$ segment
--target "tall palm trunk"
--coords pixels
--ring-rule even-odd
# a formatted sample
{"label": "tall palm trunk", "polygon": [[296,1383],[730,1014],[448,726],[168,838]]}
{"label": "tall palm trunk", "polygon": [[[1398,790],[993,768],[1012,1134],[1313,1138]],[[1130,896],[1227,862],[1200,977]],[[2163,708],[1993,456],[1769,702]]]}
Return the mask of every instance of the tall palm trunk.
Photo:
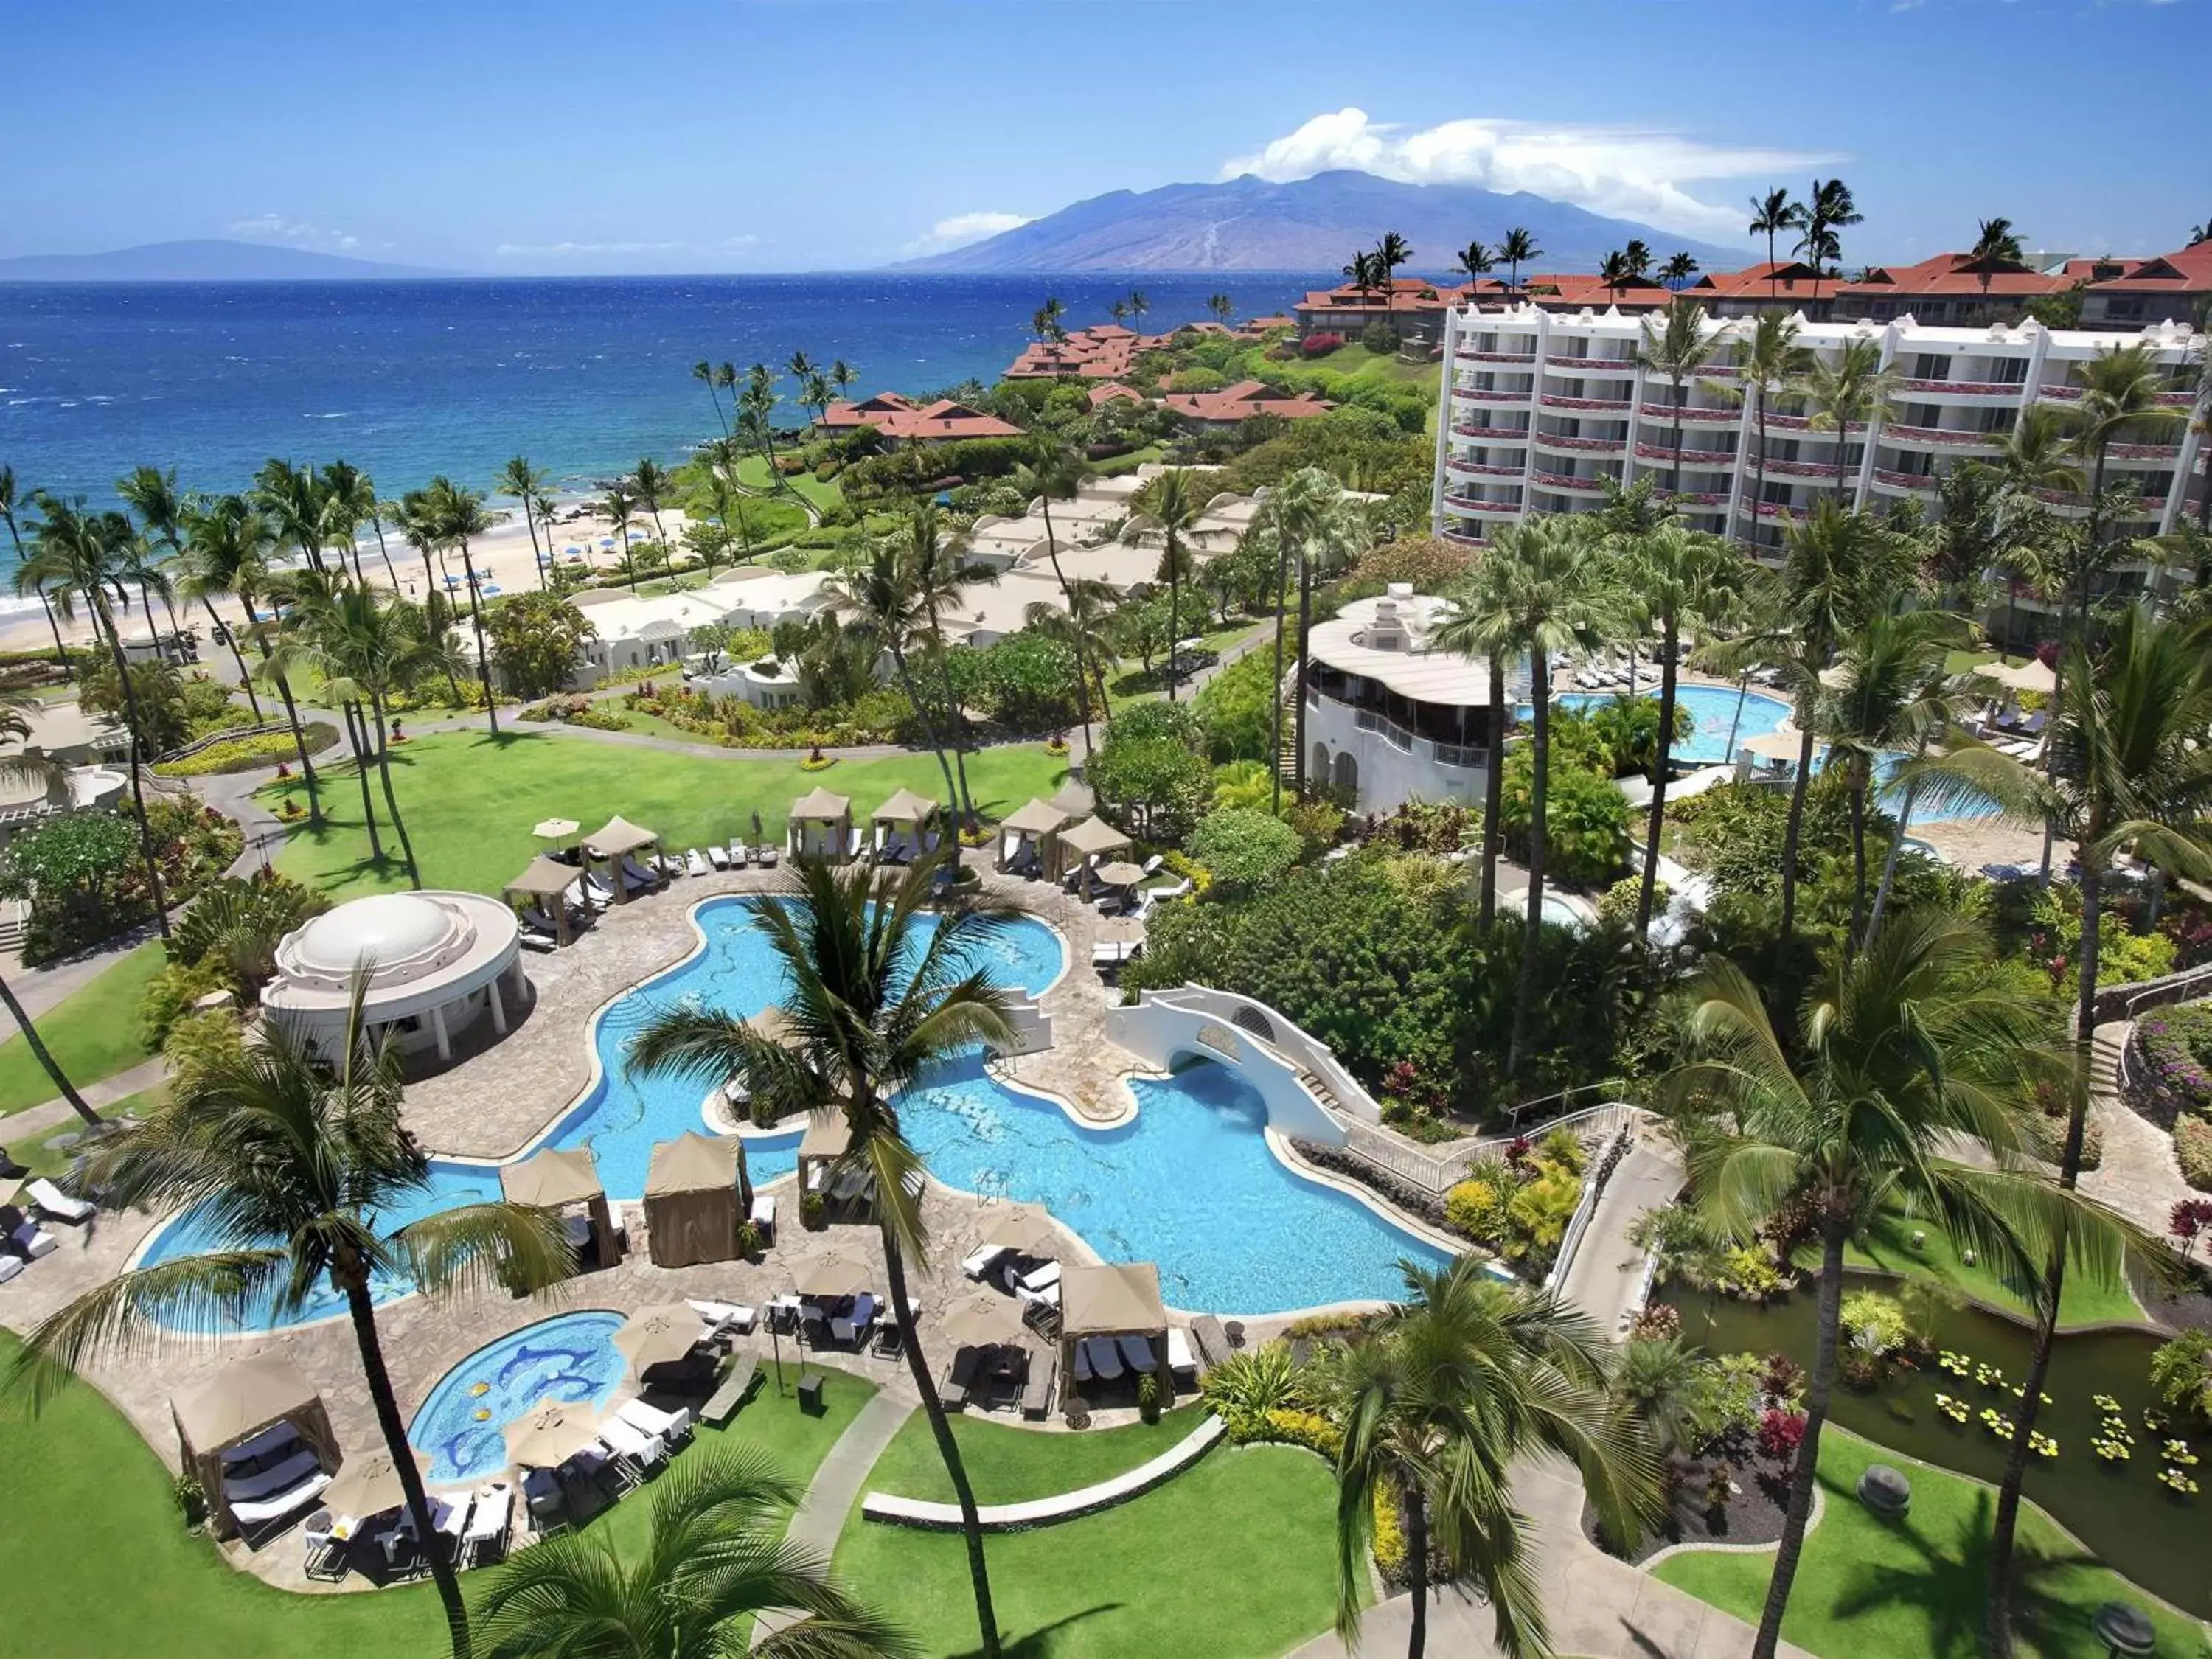
{"label": "tall palm trunk", "polygon": [[1294,757],[1295,792],[1301,800],[1305,799],[1307,762],[1306,722],[1307,683],[1310,674],[1309,644],[1311,588],[1311,561],[1302,555],[1299,559],[1299,584],[1297,643],[1297,682],[1296,711],[1296,747]]}
{"label": "tall palm trunk", "polygon": [[1755,553],[1759,545],[1759,533],[1764,501],[1767,434],[1768,397],[1763,385],[1757,391],[1758,421],[1757,435],[1758,450],[1754,459],[1754,491],[1752,515],[1751,543]]}
{"label": "tall palm trunk", "polygon": [[1283,696],[1282,686],[1285,623],[1287,616],[1288,542],[1279,535],[1277,580],[1274,595],[1276,614],[1274,628],[1273,674],[1271,684],[1271,723],[1269,762],[1272,778],[1270,812],[1279,815],[1281,806]]}
{"label": "tall palm trunk", "polygon": [[939,647],[939,669],[947,724],[947,732],[957,779],[957,808],[960,819],[959,829],[964,832],[977,823],[964,763],[965,743],[961,708],[953,683],[950,665],[949,647]]}
{"label": "tall palm trunk", "polygon": [[1784,941],[1792,936],[1798,878],[1798,854],[1815,739],[1808,720],[1802,737],[1786,825],[1782,859],[1780,936]]}
{"label": "tall palm trunk", "polygon": [[1528,881],[1522,951],[1510,1030],[1507,1070],[1508,1079],[1518,1079],[1534,996],[1541,921],[1547,826],[1547,796],[1550,755],[1549,663],[1541,648],[1532,651],[1533,754],[1530,842],[1528,862]]}
{"label": "tall palm trunk", "polygon": [[[170,937],[166,897],[144,802],[142,780],[143,769],[154,758],[147,751],[142,714],[112,617],[108,617],[106,629],[112,659],[124,696],[132,744],[129,772],[134,815],[137,822],[142,857],[159,931],[165,941]],[[105,594],[99,599],[96,608],[105,613]]]}
{"label": "tall palm trunk", "polygon": [[[902,690],[908,698],[923,728],[924,736],[939,763],[948,803],[957,806],[957,796],[953,770],[928,705],[918,692],[903,647],[891,648],[894,666]],[[952,839],[951,866],[957,880],[960,871],[963,847],[957,833]]]}
{"label": "tall palm trunk", "polygon": [[[2054,1349],[2067,1266],[2069,1215],[2062,1209],[2057,1219],[2049,1261],[2039,1296],[2030,1362],[2014,1416],[2014,1439],[2009,1443],[1992,1522],[1990,1576],[1986,1595],[1986,1648],[1994,1655],[2012,1654],[2012,1561],[2031,1440]],[[2100,949],[2102,859],[2093,850],[2104,834],[2103,813],[2094,808],[2078,848],[2082,913],[2071,1091],[2067,1129],[2059,1162],[2058,1185],[2069,1192],[2076,1188],[2081,1166],[2094,1062],[2094,1004]]]}
{"label": "tall palm trunk", "polygon": [[902,1252],[887,1219],[879,1228],[890,1299],[902,1331],[908,1334],[902,1346],[910,1374],[939,1452],[957,1495],[981,1643],[981,1659],[999,1659],[1000,1648],[978,1509],[971,1484],[930,1369],[916,1336]]}
{"label": "tall palm trunk", "polygon": [[239,641],[237,632],[225,626],[213,605],[211,596],[203,593],[202,599],[213,629],[227,638],[239,673],[240,684],[246,693],[256,724],[262,722],[263,714]]}
{"label": "tall palm trunk", "polygon": [[372,850],[372,863],[381,865],[384,855],[373,805],[369,779],[371,756],[360,704],[349,699],[341,706],[349,744],[354,754],[364,819]]}
{"label": "tall palm trunk", "polygon": [[428,1560],[447,1621],[453,1659],[470,1659],[471,1642],[468,1613],[451,1560],[442,1553],[428,1496],[407,1434],[386,1364],[365,1267],[356,1266],[339,1274],[361,1359],[367,1390],[425,1557]]}
{"label": "tall palm trunk", "polygon": [[48,1076],[59,1095],[88,1126],[99,1127],[103,1121],[87,1103],[48,1048],[32,1018],[4,978],[0,975],[0,997],[37,1061]]}
{"label": "tall palm trunk", "polygon": [[1815,1489],[1819,1446],[1828,1411],[1836,1368],[1847,1220],[1830,1212],[1822,1220],[1822,1265],[1818,1285],[1814,1358],[1808,1382],[1804,1433],[1796,1453],[1774,1567],[1752,1653],[1753,1659],[1774,1659],[1780,1639],[1780,1630],[1802,1553]]}
{"label": "tall palm trunk", "polygon": [[399,581],[388,548],[380,514],[372,514],[372,523],[376,535],[380,557],[386,569],[392,590],[395,596],[399,592]]}
{"label": "tall palm trunk", "polygon": [[149,630],[149,637],[154,647],[157,659],[161,656],[161,632],[151,608],[151,585],[142,580],[139,585],[142,606]]}
{"label": "tall palm trunk", "polygon": [[1488,694],[1489,745],[1486,754],[1478,924],[1484,937],[1487,939],[1494,925],[1500,828],[1507,714],[1504,672],[1494,652],[1490,655]]}
{"label": "tall palm trunk", "polygon": [[[1071,629],[1072,647],[1075,662],[1079,719],[1082,728],[1086,763],[1091,751],[1091,722],[1089,708],[1088,676],[1085,666],[1082,630],[1079,627]],[[1075,617],[1076,606],[1072,591],[1058,558],[1056,540],[1049,510],[1049,494],[1040,495],[1047,538],[1048,559],[1071,620]]]}
{"label": "tall palm trunk", "polygon": [[[67,653],[67,648],[58,626],[58,620],[49,599],[41,589],[40,598],[54,640],[57,664],[67,678],[74,678],[74,671]],[[17,554],[20,560],[20,544]]]}
{"label": "tall palm trunk", "polygon": [[390,769],[387,730],[383,699],[380,694],[373,699],[372,708],[374,722],[375,757],[390,822],[398,839],[412,888],[419,890],[422,885],[422,877],[412,845],[398,806]]}
{"label": "tall palm trunk", "polygon": [[1918,787],[1917,782],[1907,785],[1899,805],[1894,829],[1886,854],[1873,905],[1868,915],[1865,932],[1861,940],[1862,949],[1874,936],[1881,926],[1893,886],[1894,873],[1913,811]]}
{"label": "tall palm trunk", "polygon": [[484,695],[491,736],[499,736],[499,726],[488,648],[478,596],[477,578],[467,543],[464,541],[461,544],[465,564],[467,568],[467,585],[471,600],[471,617],[478,652],[479,674]]}
{"label": "tall palm trunk", "polygon": [[1406,1538],[1411,1612],[1407,1659],[1424,1659],[1427,1631],[1429,1529],[1426,1504],[1418,1480],[1409,1479],[1405,1483],[1407,1516]]}
{"label": "tall palm trunk", "polygon": [[1676,659],[1679,634],[1679,617],[1670,610],[1662,620],[1662,658],[1656,757],[1637,914],[1638,942],[1647,940],[1656,896],[1656,873],[1668,778],[1678,690]]}
{"label": "tall palm trunk", "polygon": [[1847,957],[1861,936],[1866,896],[1867,867],[1865,828],[1868,798],[1871,787],[1871,758],[1863,754],[1853,758],[1850,778],[1849,812],[1854,867],[1853,905],[1846,951]]}
{"label": "tall palm trunk", "polygon": [[1168,536],[1166,547],[1170,590],[1169,623],[1166,677],[1167,700],[1172,703],[1177,700],[1180,629],[1181,550],[1171,531]]}
{"label": "tall palm trunk", "polygon": [[[431,610],[441,591],[430,550],[426,546],[422,553],[426,575],[425,612]],[[451,694],[456,705],[459,705],[462,700],[458,681],[448,663],[446,672]]]}

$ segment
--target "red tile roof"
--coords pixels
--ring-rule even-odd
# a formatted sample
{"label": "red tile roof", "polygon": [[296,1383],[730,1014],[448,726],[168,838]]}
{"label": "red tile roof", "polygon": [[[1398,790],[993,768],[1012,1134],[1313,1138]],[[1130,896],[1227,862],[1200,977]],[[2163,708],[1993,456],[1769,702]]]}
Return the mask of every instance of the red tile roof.
{"label": "red tile roof", "polygon": [[1111,402],[1126,400],[1140,404],[1145,401],[1142,394],[1128,386],[1115,381],[1091,388],[1087,394],[1089,406],[1094,410]]}
{"label": "red tile roof", "polygon": [[1205,424],[1233,424],[1256,415],[1273,415],[1290,419],[1309,418],[1327,413],[1335,405],[1308,392],[1293,396],[1279,392],[1255,380],[1245,380],[1218,392],[1170,394],[1163,400],[1176,413]]}
{"label": "red tile roof", "polygon": [[2134,263],[2124,274],[2090,284],[2097,292],[2160,294],[2179,294],[2212,290],[2212,242],[2202,242],[2187,248]]}
{"label": "red tile roof", "polygon": [[1298,313],[1352,311],[1407,314],[1439,312],[1466,299],[1466,289],[1425,278],[1396,277],[1387,291],[1376,286],[1364,292],[1348,283],[1328,290],[1309,291],[1293,310]]}
{"label": "red tile roof", "polygon": [[1017,436],[1022,429],[997,417],[950,399],[940,399],[923,407],[896,393],[881,393],[859,403],[834,403],[823,412],[823,425],[831,431],[848,431],[873,426],[887,438],[902,441],[937,441],[982,437]]}
{"label": "red tile roof", "polygon": [[1970,253],[1948,252],[1910,265],[1869,267],[1860,280],[1835,285],[1831,291],[1838,301],[1857,299],[1909,300],[1920,297],[2026,297],[2054,293],[2068,285],[2068,279],[2039,272],[2011,260],[1975,260]]}

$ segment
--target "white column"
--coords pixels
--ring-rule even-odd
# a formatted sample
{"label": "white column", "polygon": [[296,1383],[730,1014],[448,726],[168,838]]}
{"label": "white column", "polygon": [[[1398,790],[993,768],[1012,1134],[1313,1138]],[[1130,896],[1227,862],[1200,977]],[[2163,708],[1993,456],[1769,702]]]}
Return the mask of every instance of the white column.
{"label": "white column", "polygon": [[1431,534],[1441,536],[1444,529],[1443,500],[1446,485],[1446,463],[1450,449],[1453,417],[1453,392],[1457,368],[1457,307],[1447,307],[1444,325],[1435,468],[1432,483]]}
{"label": "white column", "polygon": [[495,975],[494,979],[487,983],[486,988],[489,1007],[495,1031],[501,1036],[506,1035],[508,1028],[500,988],[500,979],[504,975]]}
{"label": "white column", "polygon": [[450,1039],[441,1006],[433,1006],[428,1012],[434,1038],[436,1052],[441,1060],[449,1060],[452,1056]]}

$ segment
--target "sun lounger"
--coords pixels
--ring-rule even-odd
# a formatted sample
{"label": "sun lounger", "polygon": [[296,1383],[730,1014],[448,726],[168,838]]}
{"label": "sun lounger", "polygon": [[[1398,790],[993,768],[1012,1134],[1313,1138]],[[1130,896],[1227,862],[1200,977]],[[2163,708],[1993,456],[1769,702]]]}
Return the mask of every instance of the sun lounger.
{"label": "sun lounger", "polygon": [[1031,1273],[1016,1276],[1014,1287],[1018,1291],[1025,1291],[1033,1295],[1042,1295],[1059,1285],[1062,1277],[1062,1267],[1058,1261],[1049,1261]]}
{"label": "sun lounger", "polygon": [[3,1284],[20,1275],[25,1271],[27,1264],[22,1258],[11,1255],[0,1255],[0,1284]]}
{"label": "sun lounger", "polygon": [[583,885],[587,902],[597,908],[603,908],[615,902],[616,894],[612,886],[596,872],[584,878]]}
{"label": "sun lounger", "polygon": [[964,1258],[961,1265],[963,1274],[971,1280],[983,1280],[999,1263],[1012,1253],[1008,1247],[998,1245],[983,1245]]}
{"label": "sun lounger", "polygon": [[646,1433],[656,1436],[665,1446],[673,1448],[690,1437],[693,1431],[693,1417],[687,1409],[667,1411],[653,1407],[641,1399],[633,1398],[617,1409],[620,1419]]}
{"label": "sun lounger", "polygon": [[1125,1335],[1116,1339],[1121,1355],[1133,1373],[1139,1376],[1157,1370],[1157,1359],[1151,1340],[1142,1336]]}
{"label": "sun lounger", "polygon": [[54,1236],[39,1227],[35,1222],[27,1219],[14,1229],[9,1235],[10,1242],[29,1259],[35,1260],[55,1250],[58,1247],[58,1242]]}
{"label": "sun lounger", "polygon": [[327,1508],[321,1508],[308,1516],[302,1527],[306,1574],[309,1578],[334,1581],[343,1577],[346,1569],[343,1543],[336,1535],[336,1518]]}
{"label": "sun lounger", "polygon": [[1125,1375],[1125,1368],[1118,1348],[1111,1338],[1086,1338],[1081,1345],[1082,1351],[1088,1351],[1092,1374],[1100,1380],[1112,1382]]}
{"label": "sun lounger", "polygon": [[713,844],[705,848],[706,856],[715,871],[726,871],[730,867],[731,862],[730,854],[726,848],[719,844]]}
{"label": "sun lounger", "polygon": [[695,878],[710,874],[712,867],[702,850],[695,848],[688,850],[684,855],[684,868],[688,875]]}
{"label": "sun lounger", "polygon": [[328,1486],[332,1476],[319,1468],[312,1454],[307,1454],[307,1468],[313,1472],[295,1479],[293,1485],[276,1490],[263,1498],[242,1500],[227,1498],[227,1504],[234,1523],[248,1532],[295,1513],[320,1495]]}
{"label": "sun lounger", "polygon": [[482,1565],[489,1557],[505,1554],[511,1530],[514,1491],[505,1481],[495,1481],[481,1489],[476,1498],[462,1540],[466,1565]]}
{"label": "sun lounger", "polygon": [[757,1194],[753,1200],[750,1218],[757,1226],[763,1230],[766,1242],[772,1244],[775,1237],[777,1200],[772,1195]]}
{"label": "sun lounger", "polygon": [[941,1401],[949,1409],[964,1408],[985,1355],[984,1351],[972,1346],[963,1346],[957,1350],[940,1386]]}
{"label": "sun lounger", "polygon": [[297,1431],[289,1421],[276,1424],[221,1453],[221,1460],[225,1474],[251,1473],[249,1466],[262,1465],[292,1455],[300,1441]]}
{"label": "sun lounger", "polygon": [[781,849],[772,845],[764,845],[756,849],[756,862],[763,867],[771,868],[777,866]]}
{"label": "sun lounger", "polygon": [[621,863],[626,884],[632,891],[652,888],[659,884],[664,878],[659,874],[639,866],[634,860],[625,856]]}
{"label": "sun lounger", "polygon": [[1035,1421],[1043,1421],[1049,1414],[1057,1377],[1057,1353],[1048,1351],[1043,1365],[1030,1365],[1020,1402],[1020,1411],[1023,1418]]}
{"label": "sun lounger", "polygon": [[303,1447],[261,1468],[225,1477],[223,1483],[224,1497],[234,1503],[260,1501],[289,1488],[319,1467],[319,1458],[312,1449]]}
{"label": "sun lounger", "polygon": [[759,1376],[757,1354],[742,1350],[735,1355],[731,1371],[701,1408],[700,1419],[713,1427],[725,1427],[740,1407]]}
{"label": "sun lounger", "polygon": [[619,1464],[627,1464],[629,1472],[639,1475],[666,1461],[666,1449],[657,1435],[649,1434],[617,1415],[602,1420],[599,1428],[599,1439]]}
{"label": "sun lounger", "polygon": [[860,855],[864,843],[863,830],[855,824],[849,829],[847,841],[846,855],[848,859],[856,859]]}
{"label": "sun lounger", "polygon": [[719,1336],[728,1333],[750,1334],[757,1319],[756,1310],[750,1306],[705,1299],[688,1298],[688,1304],[702,1318],[710,1336]]}
{"label": "sun lounger", "polygon": [[1192,1334],[1204,1363],[1209,1369],[1224,1363],[1233,1351],[1220,1321],[1213,1315],[1203,1315],[1193,1322]]}
{"label": "sun lounger", "polygon": [[1167,1348],[1170,1369],[1178,1378],[1189,1377],[1194,1379],[1199,1368],[1197,1359],[1192,1350],[1188,1334],[1182,1328],[1170,1327],[1167,1333]]}
{"label": "sun lounger", "polygon": [[66,1194],[49,1179],[41,1177],[31,1181],[24,1190],[40,1211],[54,1218],[68,1223],[81,1224],[91,1219],[96,1206],[87,1200]]}

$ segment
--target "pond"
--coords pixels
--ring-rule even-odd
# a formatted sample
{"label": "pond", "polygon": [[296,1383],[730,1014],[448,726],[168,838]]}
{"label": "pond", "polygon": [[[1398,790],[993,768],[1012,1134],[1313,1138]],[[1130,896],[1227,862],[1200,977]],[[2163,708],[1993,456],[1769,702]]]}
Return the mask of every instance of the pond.
{"label": "pond", "polygon": [[[2206,1569],[2208,1497],[2179,1498],[2158,1484],[2161,1444],[2180,1427],[2154,1436],[2144,1426],[2143,1412],[2157,1406],[2148,1383],[2148,1364],[2161,1339],[2145,1330],[2109,1330],[2060,1336],[2037,1426],[2058,1443],[2058,1456],[2032,1460],[2025,1492],[2113,1569],[2197,1618],[2212,1615],[2212,1575]],[[2014,1404],[2009,1390],[1948,1375],[1932,1365],[1925,1371],[1898,1369],[1880,1386],[1863,1390],[1838,1383],[1831,1406],[1833,1421],[1900,1452],[1994,1484],[2002,1478],[2006,1447],[1977,1419],[1985,1406],[2004,1411]],[[1662,1297],[1682,1313],[1682,1340],[1713,1352],[1781,1351],[1809,1364],[1813,1346],[1814,1298],[1809,1290],[1761,1307],[1711,1293],[1671,1289]],[[1974,1308],[1942,1310],[1929,1334],[1938,1348],[1956,1351],[2000,1370],[2015,1384],[2027,1374],[2030,1344],[2026,1327]],[[2135,1442],[2128,1462],[2108,1465],[2091,1449],[2106,1417],[2092,1399],[2101,1393],[2119,1401]],[[1955,1425],[1938,1412],[1938,1392],[1966,1401],[1969,1420]],[[2204,1455],[2208,1436],[2191,1437],[2191,1450]],[[2212,1462],[2187,1471],[2206,1481]]]}

